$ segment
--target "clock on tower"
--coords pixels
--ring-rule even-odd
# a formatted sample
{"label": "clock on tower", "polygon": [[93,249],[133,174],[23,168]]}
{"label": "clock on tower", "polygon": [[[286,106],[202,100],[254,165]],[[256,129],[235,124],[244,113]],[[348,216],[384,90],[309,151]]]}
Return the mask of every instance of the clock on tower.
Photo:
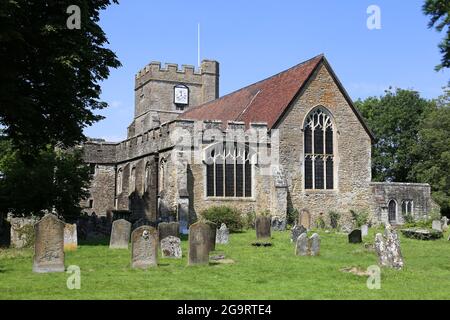
{"label": "clock on tower", "polygon": [[174,87],[174,103],[177,105],[184,105],[182,106],[188,105],[189,101],[189,88],[183,85],[178,85]]}

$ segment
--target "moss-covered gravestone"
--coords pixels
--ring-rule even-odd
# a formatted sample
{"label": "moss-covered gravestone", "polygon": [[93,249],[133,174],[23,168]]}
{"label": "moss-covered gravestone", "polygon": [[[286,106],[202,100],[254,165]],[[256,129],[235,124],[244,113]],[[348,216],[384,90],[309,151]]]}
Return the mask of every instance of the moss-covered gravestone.
{"label": "moss-covered gravestone", "polygon": [[189,229],[189,244],[188,265],[200,265],[209,263],[210,241],[211,232],[210,231],[210,226],[207,224],[202,222],[198,222],[191,225]]}
{"label": "moss-covered gravestone", "polygon": [[64,229],[65,223],[58,219],[55,215],[47,214],[35,225],[35,248],[33,264],[33,272],[41,273],[58,272],[65,272],[64,261]]}
{"label": "moss-covered gravestone", "polygon": [[132,246],[132,268],[146,269],[150,267],[157,267],[158,236],[158,231],[154,227],[148,226],[141,226],[133,231],[131,236]]}

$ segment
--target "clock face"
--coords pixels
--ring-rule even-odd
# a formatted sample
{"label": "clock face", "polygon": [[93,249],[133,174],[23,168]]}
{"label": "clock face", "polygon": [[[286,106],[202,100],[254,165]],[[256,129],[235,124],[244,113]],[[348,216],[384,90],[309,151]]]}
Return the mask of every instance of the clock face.
{"label": "clock face", "polygon": [[183,87],[179,86],[181,87],[175,87],[174,90],[174,103],[176,104],[180,104],[187,105],[188,103],[188,89],[187,87]]}

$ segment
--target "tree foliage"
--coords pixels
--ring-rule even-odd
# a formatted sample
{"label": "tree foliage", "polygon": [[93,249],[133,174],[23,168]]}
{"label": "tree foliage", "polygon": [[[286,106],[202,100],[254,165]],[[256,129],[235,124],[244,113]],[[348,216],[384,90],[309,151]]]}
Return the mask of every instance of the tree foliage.
{"label": "tree foliage", "polygon": [[375,135],[376,140],[372,149],[372,175],[374,181],[413,182],[427,183],[431,185],[433,198],[441,207],[443,213],[450,214],[450,90],[446,90],[444,95],[434,100],[427,100],[423,98],[415,91],[400,89],[386,91],[386,95],[379,97],[371,97],[364,100],[360,100],[355,103]]}
{"label": "tree foliage", "polygon": [[[94,110],[104,108],[108,105],[99,99],[101,91],[99,82],[108,77],[110,68],[119,67],[120,63],[113,52],[105,47],[108,42],[105,34],[98,24],[100,11],[110,5],[111,0],[1,0],[0,6],[0,124],[4,127],[6,135],[10,137],[13,147],[19,150],[21,154],[32,158],[49,145],[63,144],[69,148],[84,140],[83,129],[101,119],[99,115],[94,115]],[[69,29],[66,22],[71,15],[65,12],[70,5],[78,5],[81,10],[81,29]]]}
{"label": "tree foliage", "polygon": [[444,31],[445,33],[444,39],[442,41],[439,45],[439,49],[442,55],[441,62],[437,67],[436,65],[436,70],[440,70],[444,68],[450,68],[450,1],[446,0],[426,0],[423,6],[423,11],[426,15],[430,16],[429,28],[435,27],[437,31],[441,32]]}
{"label": "tree foliage", "polygon": [[39,214],[45,210],[51,211],[55,209],[58,214],[67,217],[78,215],[81,211],[80,200],[87,197],[90,177],[89,167],[83,163],[81,149],[74,149],[67,151],[60,150],[49,147],[35,155],[33,163],[25,163],[19,155],[18,151],[14,149],[10,140],[2,139],[0,143],[0,212],[10,212],[18,216],[33,214]]}
{"label": "tree foliage", "polygon": [[423,117],[430,109],[432,103],[420,97],[419,93],[414,91],[400,89],[394,90],[390,89],[381,97],[370,97],[363,101],[357,101],[356,105],[368,123],[375,136],[376,140],[372,152],[372,176],[374,181],[407,181],[413,179],[410,175],[413,165],[417,160],[412,157],[411,150],[418,140],[418,135],[419,127]]}

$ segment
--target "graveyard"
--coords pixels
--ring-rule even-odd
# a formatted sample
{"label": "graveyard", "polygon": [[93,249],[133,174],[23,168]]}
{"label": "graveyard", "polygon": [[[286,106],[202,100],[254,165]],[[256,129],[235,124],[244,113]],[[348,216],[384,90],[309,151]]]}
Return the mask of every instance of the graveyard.
{"label": "graveyard", "polygon": [[[81,286],[79,290],[68,290],[67,283],[70,274],[64,272],[48,273],[32,273],[34,249],[0,249],[0,299],[158,299],[179,300],[202,299],[396,299],[447,299],[450,295],[450,271],[449,264],[450,248],[448,244],[449,231],[446,231],[443,238],[431,241],[422,241],[405,237],[399,232],[404,264],[403,269],[381,268],[381,289],[369,290],[366,284],[368,277],[342,271],[352,268],[364,271],[370,266],[377,264],[377,256],[372,247],[375,241],[375,234],[384,232],[382,228],[373,228],[363,239],[362,243],[349,243],[348,234],[332,231],[312,230],[307,233],[309,238],[314,232],[320,236],[320,253],[316,256],[299,256],[295,254],[295,246],[291,241],[291,231],[271,231],[270,247],[252,245],[256,240],[255,229],[230,234],[228,244],[216,243],[214,251],[209,252],[209,264],[188,266],[188,253],[189,241],[186,235],[181,236],[182,259],[164,258],[160,249],[157,253],[157,265],[146,269],[132,268],[131,254],[132,246],[127,249],[109,249],[109,239],[95,242],[80,241],[76,250],[65,252],[65,267],[76,265],[80,268]],[[226,257],[223,263],[213,261],[216,256]]]}

